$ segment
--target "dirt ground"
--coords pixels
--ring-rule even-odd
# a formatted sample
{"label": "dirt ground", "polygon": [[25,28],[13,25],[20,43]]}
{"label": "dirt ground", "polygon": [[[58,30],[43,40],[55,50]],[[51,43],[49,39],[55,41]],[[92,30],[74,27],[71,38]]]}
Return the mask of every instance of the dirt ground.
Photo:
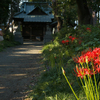
{"label": "dirt ground", "polygon": [[[41,51],[43,46],[43,42],[25,42],[23,43],[25,44],[14,47],[10,47],[6,49],[2,52],[0,52],[0,100],[25,100],[26,95],[28,95],[32,88],[31,87],[35,85],[38,79],[38,77],[43,69],[41,62],[42,57],[41,56]],[[32,99],[27,99],[26,100],[30,100]]]}

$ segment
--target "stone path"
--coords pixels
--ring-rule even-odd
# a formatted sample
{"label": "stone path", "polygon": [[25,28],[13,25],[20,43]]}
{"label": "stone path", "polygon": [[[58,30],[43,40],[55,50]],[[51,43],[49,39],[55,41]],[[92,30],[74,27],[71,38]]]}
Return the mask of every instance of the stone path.
{"label": "stone path", "polygon": [[[11,47],[6,49],[2,52],[0,52],[0,100],[25,100],[25,96],[31,91],[31,87],[35,85],[37,80],[38,75],[39,77],[40,71],[44,68],[42,67],[41,66],[41,52],[43,44],[43,42],[26,42],[22,45],[20,45],[15,47]],[[29,100],[28,98],[27,100]]]}

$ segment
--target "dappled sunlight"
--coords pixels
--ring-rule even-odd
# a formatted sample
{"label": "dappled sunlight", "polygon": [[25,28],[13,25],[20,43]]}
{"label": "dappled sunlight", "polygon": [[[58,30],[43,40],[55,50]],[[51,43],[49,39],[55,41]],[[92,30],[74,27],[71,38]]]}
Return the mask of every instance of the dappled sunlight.
{"label": "dappled sunlight", "polygon": [[1,94],[5,92],[3,91],[1,92],[0,93]]}
{"label": "dappled sunlight", "polygon": [[34,46],[36,47],[26,48],[18,48],[14,49],[12,54],[8,56],[12,56],[14,52],[14,56],[22,56],[19,54],[26,54],[24,55],[29,54],[41,54],[42,53],[42,49],[41,51],[42,47],[40,46]]}
{"label": "dappled sunlight", "polygon": [[23,54],[41,54],[41,51],[39,50],[29,50],[27,51],[23,52],[25,51],[16,52],[14,53]]}
{"label": "dappled sunlight", "polygon": [[[36,77],[39,76],[40,72],[40,71],[43,67],[40,66],[41,62],[41,58],[42,58],[41,56],[42,44],[41,44],[37,42],[36,44],[32,42],[27,42],[22,45],[16,46],[17,47],[8,48],[3,52],[0,53],[0,97],[1,97],[0,100],[1,100],[1,98],[4,98],[4,100],[8,99],[8,100],[12,99],[10,100],[26,100],[22,98],[26,97],[24,96],[31,92],[30,88],[29,90],[29,85],[33,86],[34,84],[35,86],[36,81]],[[28,90],[30,91],[27,91]]]}
{"label": "dappled sunlight", "polygon": [[22,44],[34,44],[32,45],[36,44],[34,45],[41,44],[43,45],[45,43],[41,42],[25,42]]}
{"label": "dappled sunlight", "polygon": [[[32,70],[42,68],[40,67],[37,67],[33,68],[25,68],[25,70]],[[24,68],[23,67],[23,69],[24,69]]]}
{"label": "dappled sunlight", "polygon": [[0,89],[5,89],[7,87],[0,87]]}
{"label": "dappled sunlight", "polygon": [[22,76],[26,76],[28,74],[11,74],[6,76],[14,76],[12,77],[16,76],[20,76],[18,77]]}
{"label": "dappled sunlight", "polygon": [[37,47],[41,48],[41,46],[34,46]]}
{"label": "dappled sunlight", "polygon": [[0,86],[0,94],[3,94],[7,88],[7,87]]}
{"label": "dappled sunlight", "polygon": [[5,79],[13,80],[18,79],[20,79],[24,77],[27,77],[27,74],[21,74],[23,73],[19,74],[9,74],[0,76],[0,78]]}

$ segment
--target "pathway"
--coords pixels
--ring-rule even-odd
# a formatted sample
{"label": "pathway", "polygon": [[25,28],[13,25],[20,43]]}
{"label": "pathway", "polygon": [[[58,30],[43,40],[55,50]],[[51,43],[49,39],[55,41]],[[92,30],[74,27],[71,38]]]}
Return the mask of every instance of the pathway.
{"label": "pathway", "polygon": [[[42,59],[41,56],[41,52],[43,44],[43,42],[26,42],[22,45],[20,45],[15,47],[11,47],[6,49],[2,52],[0,52],[0,100],[24,100],[25,96],[31,91],[31,87],[34,86],[37,80],[37,76],[39,76],[40,72],[43,68],[42,69],[40,60]],[[27,91],[28,90],[30,91]]]}

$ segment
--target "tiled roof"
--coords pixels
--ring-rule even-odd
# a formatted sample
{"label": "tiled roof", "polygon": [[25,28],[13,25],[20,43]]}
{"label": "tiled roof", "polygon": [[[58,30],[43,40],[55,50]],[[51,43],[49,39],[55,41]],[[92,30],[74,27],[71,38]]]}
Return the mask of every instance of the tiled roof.
{"label": "tiled roof", "polygon": [[51,12],[51,8],[47,6],[47,5],[43,7],[41,6],[39,6],[40,10],[41,8],[43,12],[44,11],[47,15],[28,15],[31,11],[35,9],[37,5],[36,4],[24,2],[21,7],[21,9],[19,13],[15,14],[14,18],[23,18],[24,20],[24,22],[51,22],[51,19],[54,18],[54,15],[48,12]]}
{"label": "tiled roof", "polygon": [[53,10],[48,6],[46,2],[42,3],[43,2],[36,3],[38,2],[24,2],[21,7],[21,10],[19,11],[23,11],[23,9],[26,13],[27,15],[29,13],[37,7],[37,6],[41,8],[39,9],[42,9],[45,13],[49,14],[50,10],[51,11]]}
{"label": "tiled roof", "polygon": [[51,22],[51,18],[48,16],[44,15],[40,16],[42,15],[38,15],[36,16],[29,16],[25,18],[24,17],[24,22]]}
{"label": "tiled roof", "polygon": [[51,22],[51,19],[55,17],[52,15],[27,15],[23,12],[19,14],[13,17],[16,18],[23,18],[24,20],[24,22]]}

